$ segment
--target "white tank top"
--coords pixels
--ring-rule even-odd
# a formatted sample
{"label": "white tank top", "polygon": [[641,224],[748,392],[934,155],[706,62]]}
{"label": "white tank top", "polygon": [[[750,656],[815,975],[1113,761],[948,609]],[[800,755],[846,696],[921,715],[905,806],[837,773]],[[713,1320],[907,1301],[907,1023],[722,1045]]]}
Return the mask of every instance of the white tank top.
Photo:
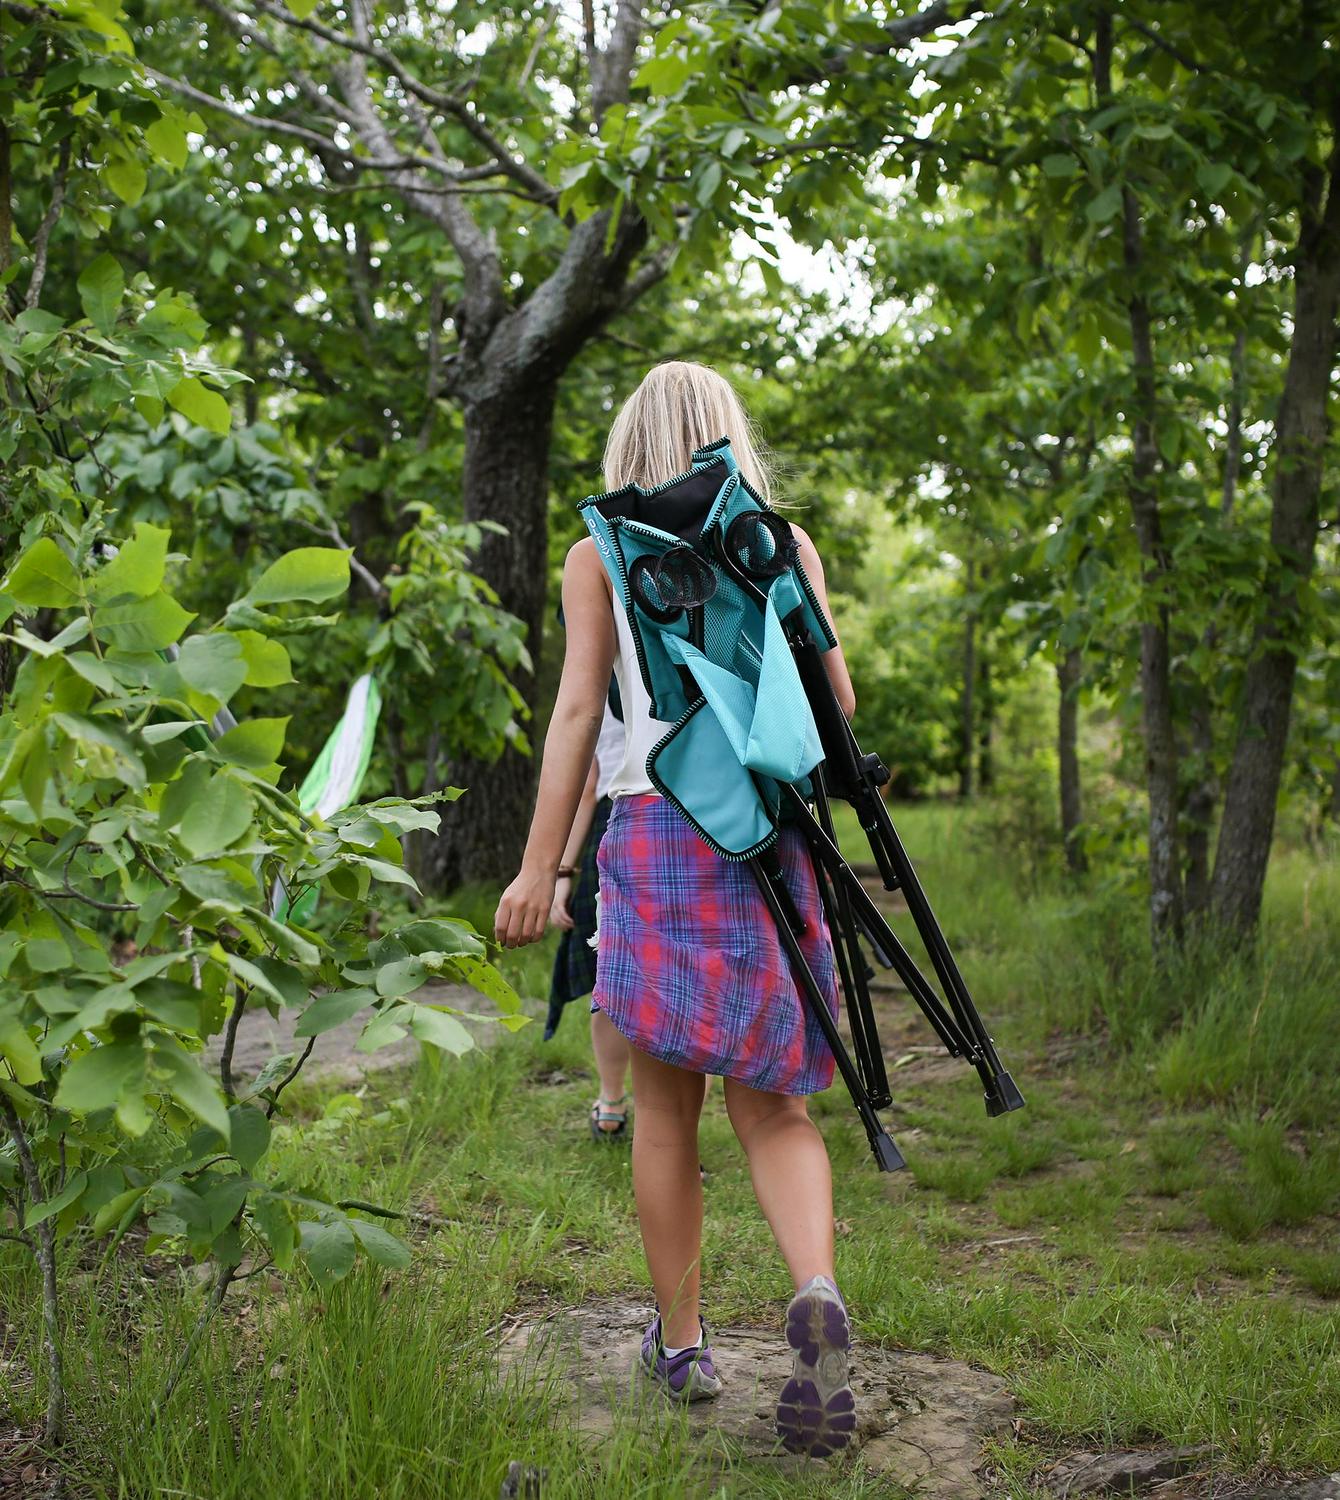
{"label": "white tank top", "polygon": [[609,796],[609,789],[622,763],[625,747],[625,732],[622,720],[616,718],[607,701],[605,707],[596,745],[595,756],[597,767],[597,780],[596,793],[598,800]]}
{"label": "white tank top", "polygon": [[657,792],[647,775],[646,764],[650,752],[672,726],[672,722],[655,719],[651,713],[651,702],[641,676],[631,628],[621,600],[616,596],[612,599],[617,635],[617,647],[614,664],[623,713],[625,739],[623,759],[608,785],[608,794],[613,797]]}

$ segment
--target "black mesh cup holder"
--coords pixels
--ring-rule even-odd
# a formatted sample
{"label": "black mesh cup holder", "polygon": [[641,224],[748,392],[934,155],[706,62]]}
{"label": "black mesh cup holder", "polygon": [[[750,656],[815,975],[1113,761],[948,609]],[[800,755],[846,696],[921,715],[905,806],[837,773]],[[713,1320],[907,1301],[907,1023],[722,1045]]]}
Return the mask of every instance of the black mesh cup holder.
{"label": "black mesh cup holder", "polygon": [[684,611],[701,608],[715,595],[717,584],[716,574],[710,564],[689,545],[680,543],[657,558],[644,554],[635,560],[629,570],[629,583],[637,605],[651,618],[663,624],[670,623]]}
{"label": "black mesh cup holder", "polygon": [[735,517],[726,529],[724,540],[726,554],[732,564],[751,579],[761,581],[774,579],[789,569],[796,559],[798,547],[788,521],[773,512],[756,510],[743,512]]}

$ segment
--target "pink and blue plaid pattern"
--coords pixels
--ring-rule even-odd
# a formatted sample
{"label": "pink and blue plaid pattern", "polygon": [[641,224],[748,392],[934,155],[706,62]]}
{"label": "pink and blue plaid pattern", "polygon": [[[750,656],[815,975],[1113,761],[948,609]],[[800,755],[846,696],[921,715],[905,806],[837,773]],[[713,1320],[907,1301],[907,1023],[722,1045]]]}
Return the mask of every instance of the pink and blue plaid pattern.
{"label": "pink and blue plaid pattern", "polygon": [[[594,1002],[634,1045],[660,1059],[692,1071],[728,1076],[758,1090],[806,1096],[829,1088],[834,1074],[833,1055],[801,996],[769,912],[746,865],[726,860],[712,851],[668,802],[656,795],[618,796],[599,853],[599,941]],[[837,988],[833,953],[808,855],[798,831],[783,830],[779,852],[787,885],[807,926],[800,945],[832,1013],[837,1014]]]}

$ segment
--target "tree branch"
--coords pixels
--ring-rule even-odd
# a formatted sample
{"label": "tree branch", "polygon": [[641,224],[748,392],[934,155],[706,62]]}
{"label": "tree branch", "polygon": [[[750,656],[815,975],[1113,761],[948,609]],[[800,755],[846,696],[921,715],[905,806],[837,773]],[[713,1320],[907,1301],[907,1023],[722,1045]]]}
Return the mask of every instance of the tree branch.
{"label": "tree branch", "polygon": [[363,157],[337,143],[329,136],[272,116],[259,114],[207,93],[147,65],[141,65],[144,73],[159,83],[202,107],[221,113],[263,133],[271,132],[304,142],[321,156],[333,156],[356,168],[392,173],[417,168],[428,169],[452,179],[452,172],[443,173],[440,164],[424,157],[391,153],[383,157]]}
{"label": "tree branch", "polygon": [[299,18],[272,0],[249,0],[255,9],[288,27],[304,30],[358,58],[361,65],[356,76],[361,84],[366,84],[366,59],[374,60],[400,83],[406,94],[426,105],[456,119],[466,130],[497,162],[501,169],[547,203],[556,203],[558,195],[543,176],[513,154],[479,117],[472,105],[461,97],[429,87],[408,70],[390,51],[370,39],[367,16],[358,4],[352,10],[356,34],[350,36],[311,18]]}
{"label": "tree branch", "polygon": [[589,47],[592,82],[592,112],[597,125],[612,105],[629,101],[633,59],[644,31],[643,5],[638,0],[620,0],[609,42],[602,51],[594,52],[592,39]]}
{"label": "tree branch", "polygon": [[294,67],[292,59],[283,55],[278,46],[246,17],[239,14],[217,0],[197,0],[198,3],[215,15],[245,44],[254,45],[278,62],[291,77],[294,84],[317,112],[342,121],[344,117],[332,96],[323,90],[305,70]]}
{"label": "tree branch", "polygon": [[1171,57],[1187,70],[1194,73],[1209,73],[1219,71],[1199,62],[1165,39],[1153,28],[1131,16],[1127,11],[1123,10],[1121,20],[1133,30],[1142,35],[1154,45]]}
{"label": "tree branch", "polygon": [[847,73],[856,55],[881,56],[901,49],[940,28],[975,18],[985,18],[988,13],[985,6],[976,0],[968,0],[960,5],[947,0],[935,0],[934,4],[915,14],[889,23],[884,28],[887,41],[836,52],[823,59],[817,67],[797,71],[787,80],[794,85],[820,83]]}
{"label": "tree branch", "polygon": [[308,1038],[306,1047],[287,1074],[272,1088],[270,1101],[266,1110],[266,1118],[271,1119],[277,1110],[279,1097],[286,1087],[293,1082],[310,1056],[315,1046],[316,1036]]}
{"label": "tree branch", "polygon": [[[420,191],[420,184],[406,172],[397,172],[389,178],[413,208],[441,229],[461,259],[466,285],[464,304],[466,322],[485,337],[504,310],[502,265],[492,235],[486,235],[464,204],[455,197],[438,198]],[[357,131],[370,149],[387,155],[395,150],[389,130],[376,108],[368,88],[346,74],[343,81]],[[440,146],[432,136],[433,146],[440,152]]]}
{"label": "tree branch", "polygon": [[[43,1440],[53,1448],[63,1441],[66,1403],[59,1321],[59,1294],[53,1217],[48,1217],[35,1226],[37,1239],[34,1254],[42,1273],[42,1298],[43,1326],[48,1368],[48,1394]],[[0,1113],[14,1145],[30,1206],[34,1207],[46,1201],[39,1173],[22,1123],[12,1102],[7,1095],[0,1093]]]}
{"label": "tree branch", "polygon": [[662,245],[648,257],[629,278],[620,301],[620,311],[626,310],[668,274],[678,248],[677,241]]}
{"label": "tree branch", "polygon": [[52,196],[46,212],[33,239],[33,269],[25,300],[25,307],[30,310],[38,305],[46,274],[49,238],[62,210],[66,188],[72,141],[68,137],[60,144],[57,171],[53,180]]}

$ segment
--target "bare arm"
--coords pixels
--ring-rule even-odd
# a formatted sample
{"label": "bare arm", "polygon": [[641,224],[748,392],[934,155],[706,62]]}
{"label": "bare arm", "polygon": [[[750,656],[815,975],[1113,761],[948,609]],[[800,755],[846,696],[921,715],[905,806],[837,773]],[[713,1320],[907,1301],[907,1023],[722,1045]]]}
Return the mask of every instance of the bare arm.
{"label": "bare arm", "polygon": [[616,642],[609,584],[591,539],[578,542],[570,551],[564,568],[563,603],[567,635],[564,665],[555,706],[546,737],[536,807],[519,874],[503,894],[495,918],[495,936],[510,948],[540,939],[553,901],[556,872],[569,836],[592,762],[613,664]]}
{"label": "bare arm", "polygon": [[592,827],[597,799],[597,761],[593,759],[568,839],[563,852],[550,917],[555,925],[565,930],[572,930],[575,925],[569,909],[569,901],[574,885],[575,878],[572,874],[562,873],[565,867],[575,868],[581,856]]}
{"label": "bare arm", "polygon": [[[836,635],[836,630],[827,596],[823,567],[817,551],[808,535],[799,526],[791,525],[798,544],[800,562]],[[855,693],[840,642],[837,647],[823,653],[822,660],[839,705],[848,720],[853,717],[855,709]]]}

